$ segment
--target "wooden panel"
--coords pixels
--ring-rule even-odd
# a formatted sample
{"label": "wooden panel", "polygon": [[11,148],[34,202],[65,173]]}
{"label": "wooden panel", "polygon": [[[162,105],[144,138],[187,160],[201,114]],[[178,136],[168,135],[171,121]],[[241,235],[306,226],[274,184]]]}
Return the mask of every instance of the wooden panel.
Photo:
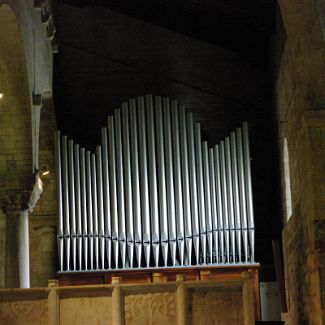
{"label": "wooden panel", "polygon": [[81,298],[68,298],[60,299],[60,325],[87,325],[91,324],[102,325],[108,325],[112,324],[112,318],[111,309],[112,301],[111,297],[83,297]]}
{"label": "wooden panel", "polygon": [[192,319],[191,324],[196,325],[218,324],[219,325],[243,325],[244,323],[242,301],[242,290],[231,290],[230,287],[227,291],[213,290],[201,290],[192,292]]}
{"label": "wooden panel", "polygon": [[47,300],[41,299],[43,300],[23,300],[4,302],[0,302],[0,324],[15,325],[48,325],[48,315]]}
{"label": "wooden panel", "polygon": [[159,293],[141,294],[131,295],[125,296],[125,324],[128,325],[171,325],[176,324],[176,307],[175,294],[170,292],[163,293]]}

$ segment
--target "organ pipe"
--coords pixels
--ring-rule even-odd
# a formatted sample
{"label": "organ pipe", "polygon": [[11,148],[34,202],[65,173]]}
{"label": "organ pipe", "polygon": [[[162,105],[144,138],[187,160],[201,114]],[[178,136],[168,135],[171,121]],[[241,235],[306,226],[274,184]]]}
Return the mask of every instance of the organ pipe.
{"label": "organ pipe", "polygon": [[101,129],[101,144],[97,146],[93,154],[58,131],[55,138],[58,204],[58,221],[57,236],[60,272],[109,270],[114,269],[138,269],[154,267],[179,267],[201,265],[254,264],[254,221],[248,126],[246,122],[212,147],[202,139],[201,124],[193,122],[193,115],[175,101],[157,96],[149,95],[125,102],[108,117],[107,125]]}

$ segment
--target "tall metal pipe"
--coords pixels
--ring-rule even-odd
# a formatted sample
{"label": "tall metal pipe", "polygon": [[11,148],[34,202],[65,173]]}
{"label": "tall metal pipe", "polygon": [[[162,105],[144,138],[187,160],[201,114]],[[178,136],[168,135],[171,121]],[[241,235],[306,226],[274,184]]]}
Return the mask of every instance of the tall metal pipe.
{"label": "tall metal pipe", "polygon": [[74,174],[75,184],[75,197],[76,207],[75,211],[76,217],[76,230],[77,242],[78,262],[78,269],[81,270],[82,268],[82,224],[81,203],[81,197],[80,176],[80,163],[79,144],[75,144],[74,149],[74,170],[75,176]]}
{"label": "tall metal pipe", "polygon": [[251,252],[251,262],[254,262],[255,259],[254,254],[255,247],[254,228],[254,221],[253,200],[251,174],[250,153],[249,144],[248,123],[244,122],[242,127],[243,135],[243,140],[244,162],[246,191],[247,195],[246,197],[247,203],[247,212],[249,231],[249,235]]}
{"label": "tall metal pipe", "polygon": [[174,174],[176,207],[175,212],[176,212],[177,232],[177,244],[179,252],[180,260],[180,264],[183,265],[184,263],[184,227],[183,204],[182,188],[181,169],[180,146],[180,135],[179,128],[178,109],[176,100],[171,102],[172,122],[172,134],[173,140]]}
{"label": "tall metal pipe", "polygon": [[134,232],[135,252],[138,266],[139,268],[141,264],[142,252],[142,236],[141,213],[140,191],[139,168],[139,157],[138,130],[137,121],[136,100],[132,98],[129,103],[130,109],[130,127],[131,149],[131,165],[132,169],[131,173],[132,177],[132,194],[133,206],[134,228]]}
{"label": "tall metal pipe", "polygon": [[211,211],[212,223],[213,241],[214,245],[213,246],[212,262],[218,263],[219,249],[218,228],[218,222],[217,201],[216,185],[215,178],[215,167],[214,154],[214,150],[213,148],[209,148],[208,154],[209,164],[210,185],[211,201]]}
{"label": "tall metal pipe", "polygon": [[104,216],[105,236],[106,256],[108,264],[108,268],[111,269],[112,267],[112,243],[111,212],[110,195],[109,172],[109,166],[107,136],[108,138],[107,132],[107,128],[102,128],[102,149],[103,155],[102,153],[103,163],[103,187],[104,209]]}
{"label": "tall metal pipe", "polygon": [[147,148],[146,125],[144,99],[143,97],[138,97],[137,101],[138,101],[139,128],[139,143],[140,165],[141,199],[142,228],[143,241],[144,255],[146,261],[146,265],[148,268],[150,263],[151,239],[151,230],[150,232],[151,224],[150,220],[149,197],[148,172]]}
{"label": "tall metal pipe", "polygon": [[96,160],[97,190],[97,200],[98,220],[99,226],[98,233],[99,237],[100,255],[100,269],[104,269],[105,267],[105,231],[104,214],[103,183],[103,179],[102,156],[102,150],[101,146],[97,146],[96,149]]}
{"label": "tall metal pipe", "polygon": [[86,271],[88,268],[88,246],[89,242],[87,209],[87,193],[86,168],[86,164],[85,149],[81,147],[80,152],[80,161],[81,183],[81,202],[82,224],[83,246],[84,268]]}
{"label": "tall metal pipe", "polygon": [[62,162],[63,184],[63,211],[64,233],[65,242],[66,260],[66,270],[69,271],[70,269],[70,228],[69,205],[69,191],[68,168],[68,159],[67,136],[63,136],[62,139]]}
{"label": "tall metal pipe", "polygon": [[168,252],[168,232],[167,209],[166,186],[165,156],[164,147],[164,130],[162,110],[162,104],[161,97],[157,96],[155,99],[156,134],[157,144],[157,160],[158,182],[159,212],[160,234],[160,238],[162,253],[163,260],[165,266],[167,266]]}
{"label": "tall metal pipe", "polygon": [[221,141],[219,147],[220,153],[220,177],[222,196],[222,207],[223,225],[225,240],[226,258],[226,262],[230,263],[230,232],[228,212],[228,208],[227,204],[228,200],[228,195],[226,177],[226,169],[225,152],[225,148],[224,141]]}
{"label": "tall metal pipe", "polygon": [[168,226],[169,244],[171,253],[172,265],[175,266],[176,264],[176,241],[177,237],[176,230],[175,200],[174,183],[173,161],[171,124],[170,107],[169,98],[164,98],[163,101],[164,120],[165,138],[165,149],[166,171],[166,187],[167,197],[168,219]]}
{"label": "tall metal pipe", "polygon": [[217,255],[217,262],[220,258],[220,263],[225,263],[225,236],[224,224],[223,207],[222,193],[221,178],[221,168],[220,153],[220,149],[218,145],[215,145],[214,149],[215,175],[217,206],[218,226],[219,238],[220,253],[219,257]]}
{"label": "tall metal pipe", "polygon": [[235,261],[236,252],[235,247],[236,240],[235,242],[235,228],[234,211],[233,198],[232,179],[231,160],[230,141],[229,137],[225,137],[225,151],[226,169],[226,173],[227,195],[228,216],[230,232],[231,244],[231,262]]}
{"label": "tall metal pipe", "polygon": [[159,226],[158,194],[157,191],[157,177],[156,162],[155,133],[154,131],[155,127],[154,122],[153,103],[151,94],[146,96],[146,105],[147,121],[148,135],[147,133],[148,141],[149,177],[150,204],[151,228],[151,234],[152,246],[154,261],[156,266],[158,266],[159,258],[160,239]]}
{"label": "tall metal pipe", "polygon": [[74,184],[75,186],[74,175],[74,149],[73,140],[69,140],[68,143],[68,156],[69,154],[68,163],[68,168],[69,190],[69,204],[70,228],[72,248],[72,264],[73,270],[76,270],[77,266],[76,251],[76,230],[75,207],[75,189]]}
{"label": "tall metal pipe", "polygon": [[184,220],[185,220],[184,224],[186,245],[187,255],[191,263],[192,247],[192,231],[191,212],[190,191],[189,174],[188,151],[187,126],[186,121],[185,106],[181,105],[179,108],[180,132],[181,156],[182,177],[183,193],[183,198]]}
{"label": "tall metal pipe", "polygon": [[241,230],[240,210],[239,199],[238,176],[237,153],[236,139],[236,135],[235,132],[231,132],[231,150],[232,172],[232,177],[231,175],[232,180],[234,209],[234,213],[236,233],[237,253],[239,263],[241,260],[241,253],[242,255],[241,248],[242,237]]}
{"label": "tall metal pipe", "polygon": [[119,109],[114,110],[115,134],[116,156],[117,195],[118,209],[119,236],[118,236],[122,265],[123,269],[125,267],[126,257],[126,233],[125,210],[124,182],[123,161],[122,142],[121,113]]}
{"label": "tall metal pipe", "polygon": [[247,220],[246,197],[245,180],[244,169],[243,147],[242,142],[242,132],[241,128],[236,128],[237,148],[238,167],[239,183],[239,196],[241,223],[243,241],[245,258],[245,262],[247,263],[249,258],[248,245],[248,227]]}
{"label": "tall metal pipe", "polygon": [[194,126],[192,113],[188,113],[187,116],[188,145],[189,158],[190,184],[191,203],[192,221],[192,228],[194,249],[196,258],[196,264],[199,264],[199,224],[198,201],[197,191],[196,168],[195,146],[194,135]]}
{"label": "tall metal pipe", "polygon": [[96,165],[96,156],[95,154],[91,154],[91,180],[92,186],[91,184],[92,191],[91,196],[92,194],[92,203],[93,209],[92,207],[93,224],[94,246],[94,250],[95,260],[96,270],[100,269],[99,268],[99,243],[98,214],[97,193],[97,186]]}
{"label": "tall metal pipe", "polygon": [[202,146],[203,168],[204,193],[205,199],[205,210],[206,222],[207,236],[207,240],[209,251],[209,260],[207,260],[208,263],[212,263],[213,255],[213,245],[212,222],[211,203],[210,180],[209,162],[208,153],[208,145],[207,141],[203,141]]}
{"label": "tall metal pipe", "polygon": [[93,210],[92,195],[92,191],[91,170],[91,153],[90,151],[86,151],[86,166],[87,188],[87,218],[88,216],[87,222],[88,226],[89,244],[89,249],[90,257],[89,255],[90,265],[90,270],[94,270],[94,237],[93,216]]}
{"label": "tall metal pipe", "polygon": [[203,264],[206,264],[206,226],[205,203],[204,189],[203,176],[203,171],[202,154],[201,131],[200,124],[196,122],[194,126],[195,148],[197,168],[197,177],[198,197],[199,215],[200,233],[200,237],[201,251]]}
{"label": "tall metal pipe", "polygon": [[124,180],[125,198],[125,205],[126,231],[127,253],[130,267],[134,266],[133,265],[134,245],[134,236],[133,213],[133,208],[132,185],[131,169],[130,146],[130,137],[129,133],[130,131],[129,124],[129,120],[128,103],[122,103],[122,129],[123,151]]}
{"label": "tall metal pipe", "polygon": [[110,190],[110,197],[111,215],[112,219],[111,223],[112,227],[112,240],[113,250],[114,256],[115,268],[118,268],[119,250],[118,236],[119,232],[118,216],[117,195],[117,190],[116,186],[117,182],[116,175],[116,163],[115,142],[114,121],[113,116],[108,116],[108,136],[109,158],[109,168],[110,172],[109,176]]}
{"label": "tall metal pipe", "polygon": [[62,191],[62,180],[61,157],[61,136],[60,131],[57,131],[55,137],[55,146],[56,158],[55,162],[56,162],[57,192],[57,210],[58,218],[57,239],[59,259],[59,267],[60,271],[63,271],[63,261],[64,255],[63,251],[64,247],[64,242],[63,238],[64,234],[63,225],[63,214]]}

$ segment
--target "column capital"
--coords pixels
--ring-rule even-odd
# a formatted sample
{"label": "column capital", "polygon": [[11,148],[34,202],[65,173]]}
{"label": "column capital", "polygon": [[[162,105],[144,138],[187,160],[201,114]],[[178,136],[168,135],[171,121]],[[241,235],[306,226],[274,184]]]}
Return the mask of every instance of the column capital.
{"label": "column capital", "polygon": [[0,194],[0,207],[4,213],[11,211],[29,210],[29,203],[32,192],[31,190],[8,190],[1,193]]}

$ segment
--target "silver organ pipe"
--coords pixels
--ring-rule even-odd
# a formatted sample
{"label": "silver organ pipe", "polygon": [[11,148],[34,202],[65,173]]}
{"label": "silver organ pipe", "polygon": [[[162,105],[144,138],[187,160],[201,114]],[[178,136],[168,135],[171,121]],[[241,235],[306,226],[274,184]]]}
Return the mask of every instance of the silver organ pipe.
{"label": "silver organ pipe", "polygon": [[166,175],[166,182],[167,202],[168,228],[169,244],[171,255],[172,265],[175,266],[176,264],[176,259],[177,247],[176,243],[177,239],[176,226],[175,203],[174,180],[173,162],[172,141],[171,121],[170,112],[170,104],[168,98],[164,98],[163,105],[164,114],[165,144]]}
{"label": "silver organ pipe", "polygon": [[141,202],[142,224],[143,248],[145,260],[145,264],[148,268],[150,265],[151,241],[150,221],[149,198],[148,170],[147,150],[146,129],[145,109],[143,97],[138,97],[138,104],[139,126],[139,142],[140,164],[141,196]]}
{"label": "silver organ pipe", "polygon": [[194,123],[192,114],[186,112],[185,107],[170,99],[148,95],[122,103],[121,109],[114,110],[114,115],[108,117],[108,125],[101,130],[101,145],[97,146],[94,153],[79,146],[58,131],[56,135],[56,158],[58,206],[58,221],[57,236],[60,272],[87,271],[100,271],[114,269],[135,269],[165,267],[179,267],[199,265],[229,265],[254,263],[254,220],[248,130],[247,122],[209,149],[208,141],[202,141],[200,123]]}
{"label": "silver organ pipe", "polygon": [[189,155],[190,171],[191,201],[192,223],[193,242],[196,259],[196,264],[199,264],[199,225],[198,202],[197,192],[196,169],[195,149],[194,136],[194,129],[192,113],[188,113],[187,118],[188,143]]}
{"label": "silver organ pipe", "polygon": [[168,250],[168,234],[167,211],[166,184],[165,159],[163,124],[162,106],[161,97],[155,97],[156,119],[157,146],[157,158],[158,180],[158,193],[159,197],[158,201],[159,205],[159,212],[160,238],[162,253],[163,260],[165,266],[167,266]]}
{"label": "silver organ pipe", "polygon": [[185,107],[181,105],[179,109],[180,113],[179,116],[180,122],[179,127],[180,125],[181,160],[182,179],[183,191],[183,207],[184,215],[183,213],[184,221],[184,230],[186,249],[188,258],[191,259],[192,251],[192,224],[191,220],[190,197],[189,175],[188,158],[188,148],[187,133],[186,120]]}
{"label": "silver organ pipe", "polygon": [[96,157],[97,179],[97,189],[98,223],[98,234],[99,238],[100,258],[100,268],[104,270],[105,260],[105,237],[104,214],[103,191],[103,182],[102,159],[102,153],[101,146],[97,146],[96,149]]}
{"label": "silver organ pipe", "polygon": [[63,214],[62,191],[62,180],[61,157],[61,134],[58,130],[55,137],[55,145],[56,157],[55,161],[57,177],[57,211],[58,215],[57,238],[58,249],[59,261],[59,270],[63,272],[64,254],[63,250],[64,248],[64,241],[63,218]]}
{"label": "silver organ pipe", "polygon": [[254,223],[253,200],[252,194],[251,173],[250,159],[249,142],[248,127],[247,122],[243,124],[243,147],[244,155],[245,177],[245,181],[246,189],[247,197],[246,195],[247,201],[248,220],[249,232],[249,236],[251,261],[254,261],[254,247],[255,243],[254,232]]}
{"label": "silver organ pipe", "polygon": [[105,245],[107,265],[110,270],[112,263],[111,257],[112,251],[112,241],[111,218],[111,212],[110,197],[109,174],[108,146],[107,144],[108,138],[107,132],[107,128],[102,128],[102,151],[103,177],[103,189],[104,211],[103,215],[104,219],[104,229]]}
{"label": "silver organ pipe", "polygon": [[76,234],[78,258],[78,270],[82,269],[82,225],[81,202],[81,196],[80,173],[80,165],[79,144],[75,144],[74,149],[74,168],[75,176],[74,174],[75,184],[75,204],[76,226]]}
{"label": "silver organ pipe", "polygon": [[86,270],[88,269],[88,249],[89,239],[88,228],[87,205],[87,196],[86,169],[86,162],[85,149],[81,147],[80,152],[80,162],[81,184],[81,202],[82,224],[82,230],[83,252],[83,269]]}
{"label": "silver organ pipe", "polygon": [[159,224],[158,197],[157,184],[156,155],[155,138],[155,129],[154,120],[153,103],[152,96],[147,94],[146,99],[147,128],[148,145],[149,185],[150,206],[151,228],[151,234],[152,248],[155,266],[158,266],[159,260],[159,243],[160,241]]}
{"label": "silver organ pipe", "polygon": [[91,171],[91,153],[90,151],[86,151],[86,181],[87,187],[86,185],[87,207],[87,222],[88,228],[89,246],[89,252],[90,270],[94,270],[94,241],[93,234],[94,236],[93,225],[93,214],[92,193]]}
{"label": "silver organ pipe", "polygon": [[133,205],[134,227],[134,242],[137,265],[140,266],[142,258],[142,229],[140,195],[139,165],[139,155],[138,132],[137,120],[136,105],[136,100],[131,98],[130,103],[130,125],[131,159],[131,163],[132,171],[131,169],[132,179],[132,193]]}
{"label": "silver organ pipe", "polygon": [[[177,243],[180,259],[180,264],[184,266],[184,250],[185,246],[184,229],[183,204],[182,188],[181,169],[180,146],[179,124],[177,102],[172,100],[171,107],[172,111],[173,139],[173,145],[174,167],[174,177],[175,187],[176,211],[177,233]],[[188,258],[190,259],[190,255]]]}
{"label": "silver organ pipe", "polygon": [[125,210],[126,228],[127,228],[126,232],[127,252],[128,259],[128,263],[132,268],[133,263],[134,247],[134,236],[133,213],[133,208],[132,187],[131,168],[130,151],[129,128],[129,123],[128,104],[123,102],[122,107],[122,126],[123,135],[122,133],[123,146],[124,172],[125,202]]}

